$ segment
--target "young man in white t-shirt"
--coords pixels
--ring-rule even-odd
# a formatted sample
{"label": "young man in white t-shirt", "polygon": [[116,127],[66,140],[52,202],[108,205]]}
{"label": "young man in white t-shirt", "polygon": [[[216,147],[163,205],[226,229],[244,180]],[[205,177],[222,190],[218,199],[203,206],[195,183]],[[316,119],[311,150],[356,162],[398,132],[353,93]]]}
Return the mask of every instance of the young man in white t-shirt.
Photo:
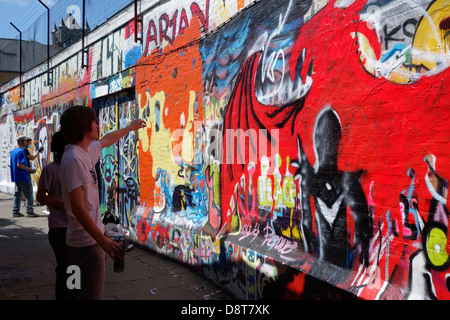
{"label": "young man in white t-shirt", "polygon": [[104,234],[104,227],[101,216],[98,189],[98,180],[95,167],[100,158],[101,149],[110,146],[130,132],[147,126],[142,119],[135,119],[128,126],[105,135],[102,139],[98,140],[99,136],[97,117],[94,110],[88,107],[80,106],[75,106],[68,109],[62,114],[60,122],[62,132],[69,144],[66,148],[62,159],[60,172],[63,200],[68,220],[68,226],[66,239],[71,263],[80,267],[81,277],[81,288],[78,294],[78,299],[98,300],[103,298],[104,281],[106,257],[105,253],[113,259],[123,259],[124,254],[119,244],[108,238]]}

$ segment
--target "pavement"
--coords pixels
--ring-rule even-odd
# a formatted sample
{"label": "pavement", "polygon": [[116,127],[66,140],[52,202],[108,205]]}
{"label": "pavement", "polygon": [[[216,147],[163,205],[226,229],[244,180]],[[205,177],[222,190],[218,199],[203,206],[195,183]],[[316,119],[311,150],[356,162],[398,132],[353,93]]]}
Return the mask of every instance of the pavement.
{"label": "pavement", "polygon": [[[40,217],[13,217],[11,212],[13,199],[12,195],[0,193],[0,300],[54,300],[54,290],[56,261],[51,247],[48,241],[48,224],[45,206],[35,206],[35,211]],[[197,300],[197,302],[208,300],[223,301],[231,301],[235,299],[207,279],[201,276],[189,267],[141,246],[135,246],[133,250],[126,253],[125,262],[125,271],[121,273],[113,273],[113,260],[108,258],[105,280],[104,300]],[[23,206],[21,212],[26,211]]]}

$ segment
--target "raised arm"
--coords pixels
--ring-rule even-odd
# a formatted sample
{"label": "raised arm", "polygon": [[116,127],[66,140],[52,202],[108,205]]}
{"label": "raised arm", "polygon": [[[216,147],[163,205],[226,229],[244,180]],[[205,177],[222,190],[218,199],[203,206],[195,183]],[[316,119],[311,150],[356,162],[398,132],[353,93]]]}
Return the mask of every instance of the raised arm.
{"label": "raised arm", "polygon": [[39,154],[39,153],[43,151],[43,147],[41,147],[37,150],[36,150],[34,154],[28,154],[27,157],[30,161],[34,161],[37,157]]}
{"label": "raised arm", "polygon": [[100,144],[101,144],[101,148],[104,148],[109,146],[117,142],[118,141],[127,134],[132,131],[137,130],[146,126],[146,122],[145,121],[138,118],[138,119],[133,120],[129,125],[125,127],[109,133],[99,140]]}

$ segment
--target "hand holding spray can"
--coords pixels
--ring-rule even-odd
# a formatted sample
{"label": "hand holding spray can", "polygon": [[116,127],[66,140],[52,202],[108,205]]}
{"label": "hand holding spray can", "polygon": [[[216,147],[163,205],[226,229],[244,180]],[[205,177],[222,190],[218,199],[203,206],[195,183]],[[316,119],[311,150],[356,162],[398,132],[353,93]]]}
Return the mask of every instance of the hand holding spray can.
{"label": "hand holding spray can", "polygon": [[121,249],[123,253],[123,258],[116,257],[116,258],[114,261],[114,267],[113,271],[117,273],[123,272],[124,271],[125,259],[124,255],[125,251],[125,241],[124,237],[115,237],[114,239],[116,242],[120,244]]}
{"label": "hand holding spray can", "polygon": [[124,259],[125,251],[129,251],[133,248],[129,244],[129,232],[125,229],[123,227],[120,223],[120,219],[110,212],[106,211],[102,219],[105,226],[105,235],[119,244],[121,248],[123,259],[117,257],[114,261],[114,271],[119,273],[124,271],[124,267],[125,261]]}

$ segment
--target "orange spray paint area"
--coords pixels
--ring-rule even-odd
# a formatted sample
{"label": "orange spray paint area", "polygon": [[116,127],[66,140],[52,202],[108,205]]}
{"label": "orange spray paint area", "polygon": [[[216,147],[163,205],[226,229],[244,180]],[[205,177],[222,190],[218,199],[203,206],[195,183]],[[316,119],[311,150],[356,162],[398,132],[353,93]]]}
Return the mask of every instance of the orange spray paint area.
{"label": "orange spray paint area", "polygon": [[193,151],[194,121],[202,121],[201,103],[202,83],[202,62],[196,41],[200,36],[200,28],[201,24],[197,17],[193,17],[189,28],[173,40],[173,45],[167,44],[162,51],[156,49],[148,56],[141,58],[136,67],[136,93],[140,116],[147,120],[147,128],[141,131],[139,145],[141,196],[141,203],[146,203],[148,207],[158,207],[160,199],[155,194],[160,194],[161,186],[155,186],[155,181],[158,177],[158,168],[176,176],[177,182],[183,183],[184,179],[178,176],[178,171],[181,170],[180,163],[191,163],[193,159]]}

